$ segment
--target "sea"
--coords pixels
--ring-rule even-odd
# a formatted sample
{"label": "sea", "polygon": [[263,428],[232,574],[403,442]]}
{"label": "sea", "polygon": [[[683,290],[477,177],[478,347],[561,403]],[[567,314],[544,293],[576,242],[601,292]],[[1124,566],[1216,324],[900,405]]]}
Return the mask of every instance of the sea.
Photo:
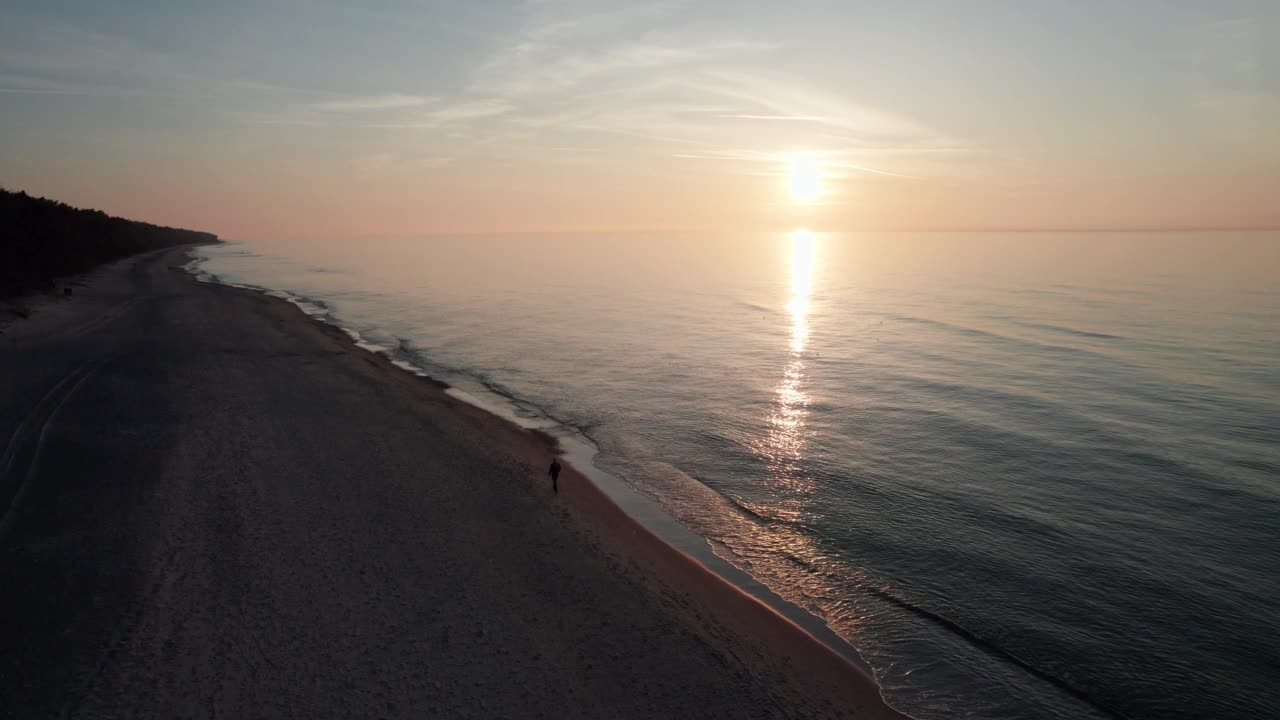
{"label": "sea", "polygon": [[921,720],[1280,718],[1280,232],[827,233],[799,230],[757,234],[517,235],[235,241],[199,249],[193,270],[208,280],[259,288],[284,296],[404,365],[589,442],[593,464],[703,539],[709,551],[817,618],[857,650],[894,706]]}

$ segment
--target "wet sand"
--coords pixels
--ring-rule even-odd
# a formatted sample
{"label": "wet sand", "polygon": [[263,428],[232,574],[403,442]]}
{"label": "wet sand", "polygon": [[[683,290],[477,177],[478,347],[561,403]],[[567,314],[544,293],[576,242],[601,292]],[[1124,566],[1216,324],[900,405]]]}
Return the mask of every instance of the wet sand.
{"label": "wet sand", "polygon": [[71,298],[37,305],[31,319],[10,321],[0,331],[0,537],[0,718],[197,717],[896,718],[867,676],[802,630],[648,532],[569,466],[554,496],[544,470],[554,449],[549,440],[448,396],[439,385],[403,372],[285,302],[248,291],[197,282],[181,270],[186,251],[173,250],[126,261],[95,273]]}

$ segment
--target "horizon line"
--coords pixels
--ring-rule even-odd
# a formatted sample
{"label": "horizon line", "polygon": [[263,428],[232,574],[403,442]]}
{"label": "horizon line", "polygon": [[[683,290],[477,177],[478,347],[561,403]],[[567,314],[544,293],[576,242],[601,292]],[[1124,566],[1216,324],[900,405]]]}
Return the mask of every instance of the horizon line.
{"label": "horizon line", "polygon": [[[628,236],[659,234],[701,234],[718,235],[747,233],[754,234],[784,234],[804,229],[818,234],[905,233],[951,234],[972,233],[1080,233],[1085,234],[1223,232],[1279,232],[1280,226],[1212,226],[1173,228],[1155,227],[1120,227],[1082,228],[1060,227],[1034,228],[957,228],[951,229],[927,228],[869,229],[815,229],[801,225],[787,229],[718,229],[679,228],[540,230],[449,230],[416,232],[336,235],[286,234],[250,236],[250,239],[300,240],[305,239],[361,239],[430,238],[452,236],[483,236],[506,235],[518,236],[583,235]],[[236,236],[219,236],[227,240],[242,240]]]}

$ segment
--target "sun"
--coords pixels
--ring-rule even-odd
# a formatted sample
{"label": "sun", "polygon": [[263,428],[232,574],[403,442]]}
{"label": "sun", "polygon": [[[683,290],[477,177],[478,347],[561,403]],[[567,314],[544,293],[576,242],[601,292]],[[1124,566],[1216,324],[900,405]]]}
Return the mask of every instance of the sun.
{"label": "sun", "polygon": [[787,185],[791,198],[797,202],[808,203],[816,201],[823,193],[822,167],[819,159],[815,154],[807,152],[798,152],[790,155],[786,158],[786,171]]}

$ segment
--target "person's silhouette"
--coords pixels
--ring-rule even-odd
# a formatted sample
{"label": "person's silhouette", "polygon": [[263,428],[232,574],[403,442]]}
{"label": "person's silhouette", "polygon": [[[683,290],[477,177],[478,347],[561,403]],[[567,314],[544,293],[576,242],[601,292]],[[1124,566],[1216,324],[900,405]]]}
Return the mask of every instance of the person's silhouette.
{"label": "person's silhouette", "polygon": [[558,476],[561,470],[561,466],[558,462],[558,460],[553,458],[548,472],[551,477],[553,486],[553,491],[558,494]]}

